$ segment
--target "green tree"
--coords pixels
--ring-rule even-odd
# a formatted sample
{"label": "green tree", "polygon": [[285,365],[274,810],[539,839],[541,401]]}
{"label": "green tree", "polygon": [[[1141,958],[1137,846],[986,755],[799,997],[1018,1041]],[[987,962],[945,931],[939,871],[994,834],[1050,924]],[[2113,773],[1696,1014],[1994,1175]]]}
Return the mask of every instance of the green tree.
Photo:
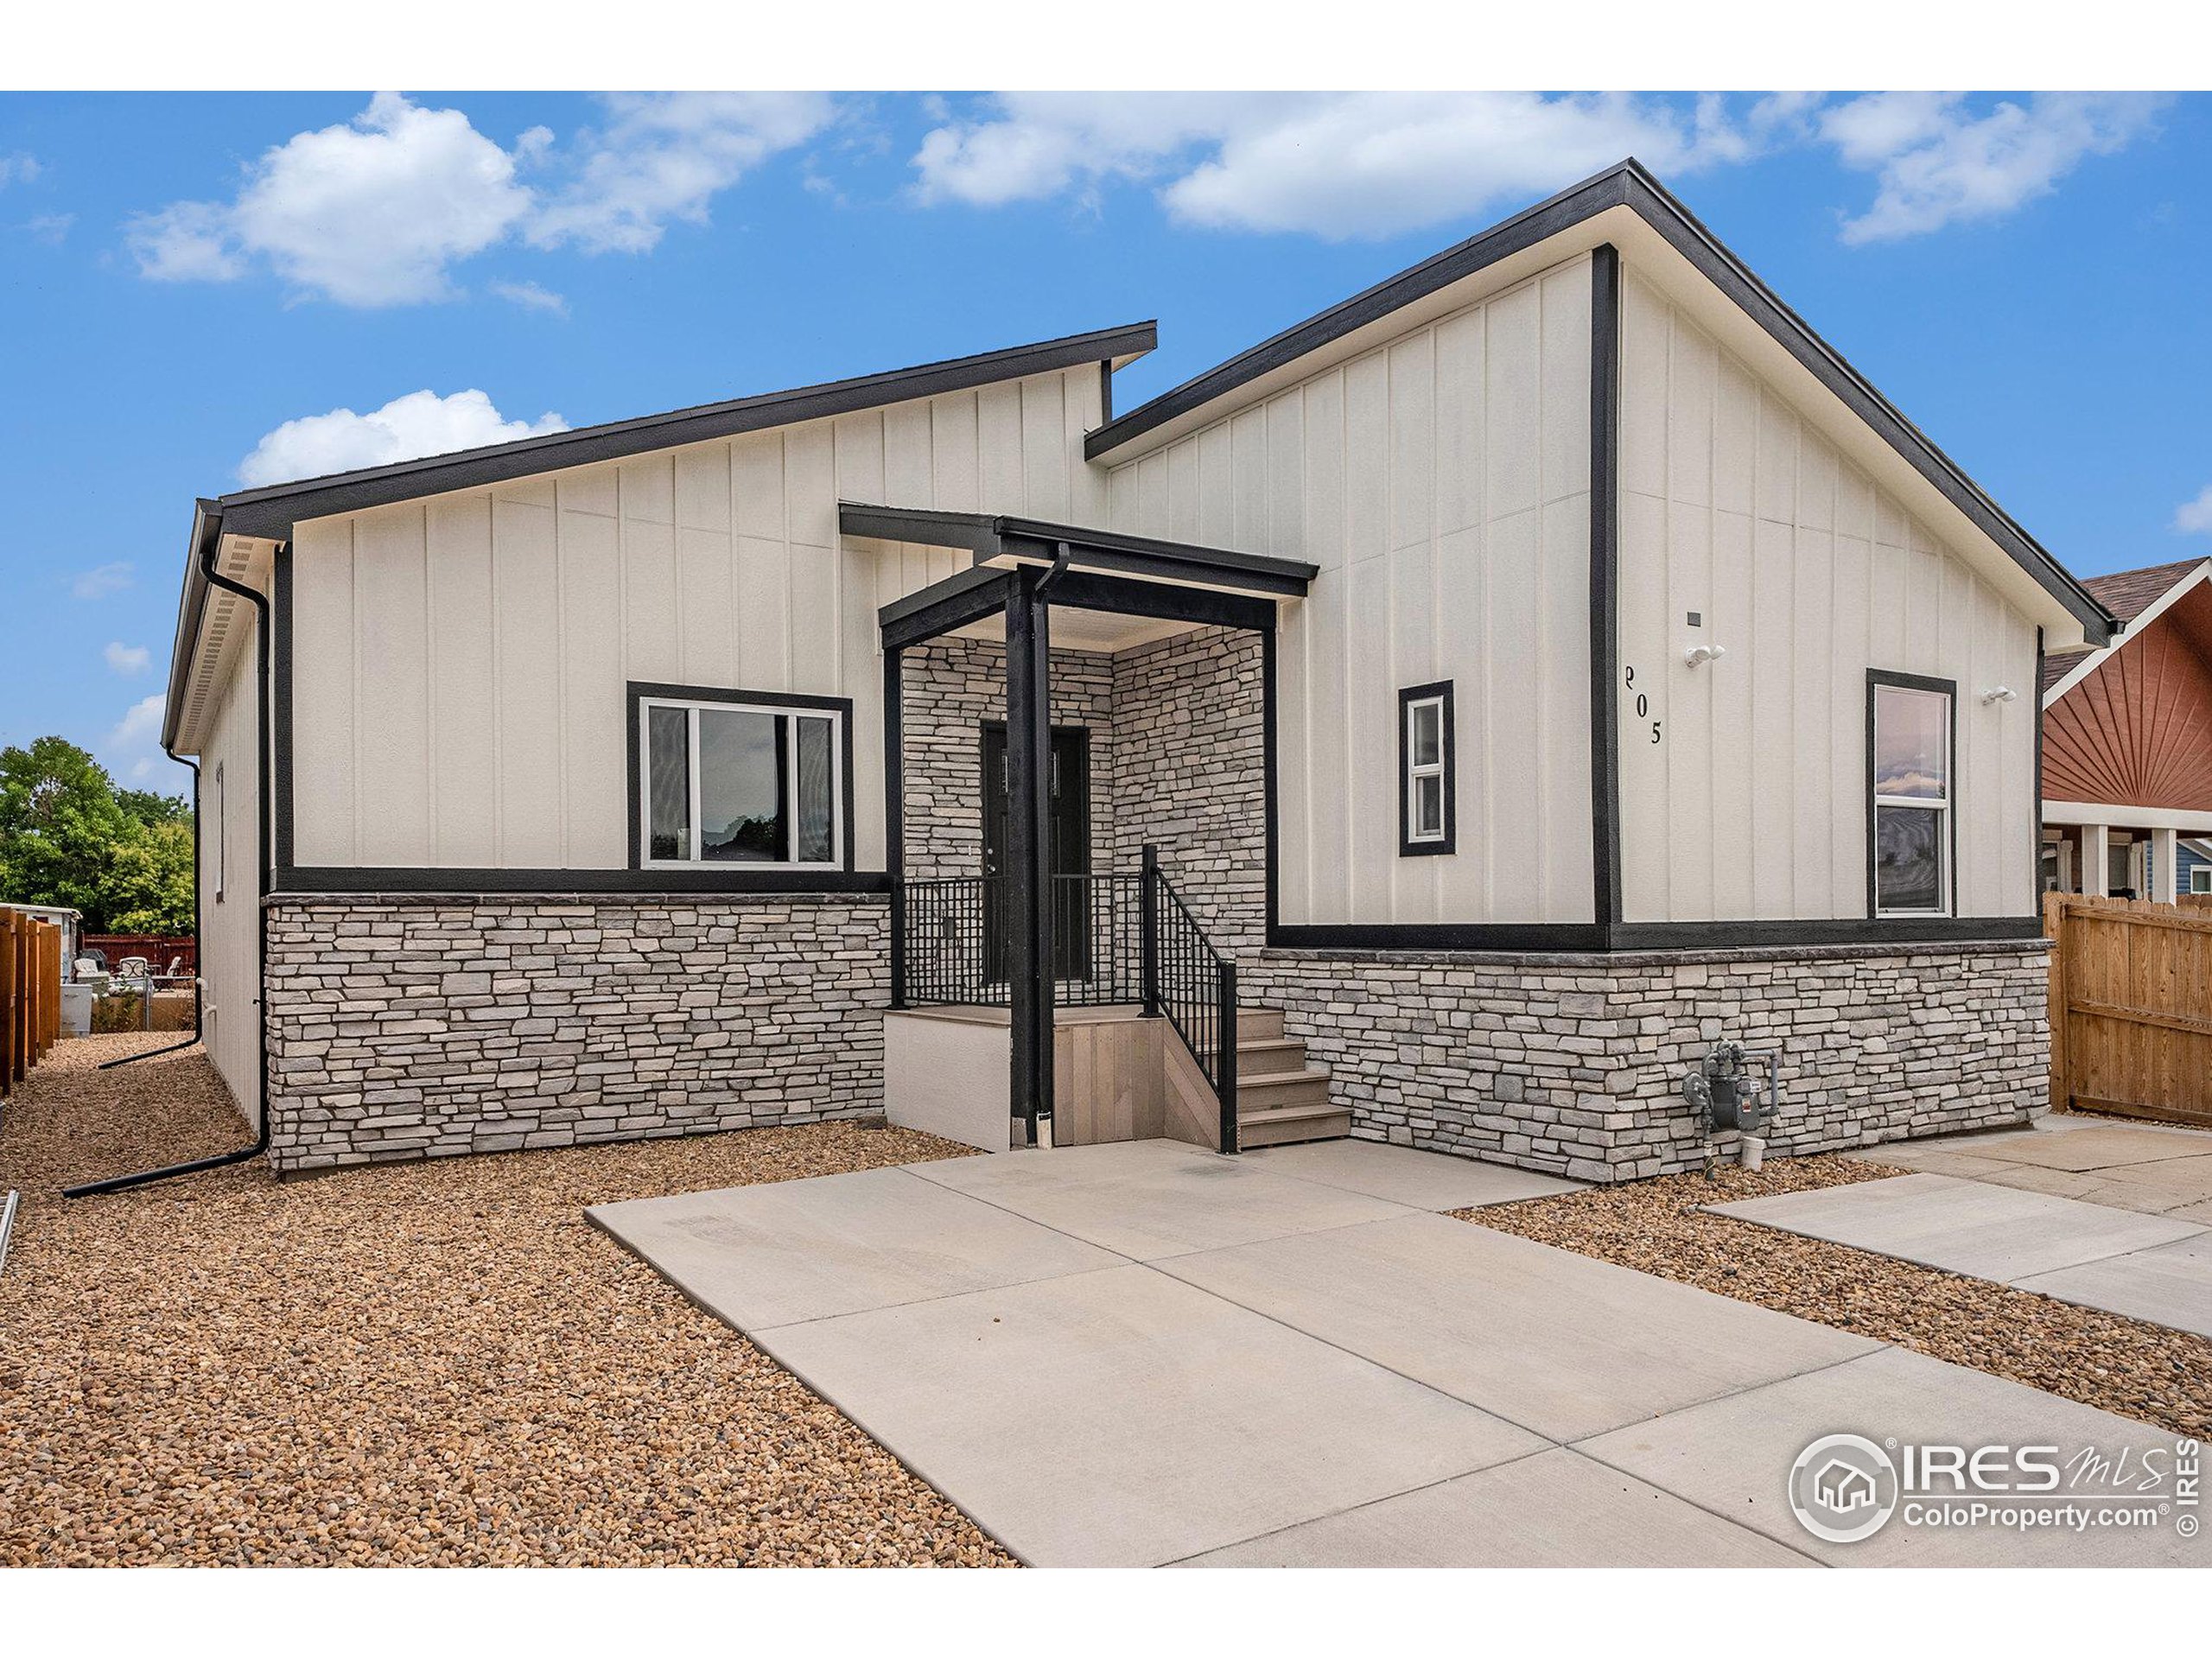
{"label": "green tree", "polygon": [[182,800],[143,791],[118,791],[108,773],[85,750],[55,735],[0,751],[0,901],[69,906],[81,912],[87,931],[189,931],[193,908],[190,817]]}

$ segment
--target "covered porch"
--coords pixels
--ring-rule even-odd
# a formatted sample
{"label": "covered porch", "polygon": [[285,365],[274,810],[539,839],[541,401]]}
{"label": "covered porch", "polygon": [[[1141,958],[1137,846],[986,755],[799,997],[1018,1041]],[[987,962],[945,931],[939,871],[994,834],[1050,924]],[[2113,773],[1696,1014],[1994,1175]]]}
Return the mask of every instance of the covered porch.
{"label": "covered porch", "polygon": [[1265,944],[1274,893],[1275,621],[1278,604],[1303,597],[1314,568],[1283,560],[1026,519],[844,504],[842,533],[886,544],[965,550],[970,567],[882,608],[887,866],[893,882],[892,1012],[887,1021],[887,1108],[977,1146],[1069,1145],[1166,1135],[1223,1152],[1290,1131],[1290,1118],[1255,1126],[1262,1114],[1319,1106],[1303,1127],[1340,1135],[1348,1122],[1269,1011],[1239,1007],[1236,966]]}
{"label": "covered porch", "polygon": [[2044,803],[2039,870],[2041,890],[2147,899],[2171,904],[2188,893],[2212,893],[2212,812],[2056,801]]}

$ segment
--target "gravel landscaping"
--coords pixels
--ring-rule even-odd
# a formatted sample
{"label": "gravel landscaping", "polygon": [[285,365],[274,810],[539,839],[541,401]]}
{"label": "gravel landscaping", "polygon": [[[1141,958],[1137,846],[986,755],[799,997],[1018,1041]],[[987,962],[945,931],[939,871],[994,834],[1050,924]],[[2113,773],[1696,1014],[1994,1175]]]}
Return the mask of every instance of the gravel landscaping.
{"label": "gravel landscaping", "polygon": [[0,1110],[0,1185],[22,1188],[24,1205],[0,1287],[0,1564],[1011,1564],[974,1525],[840,1414],[583,1220],[586,1204],[867,1168],[963,1151],[912,1132],[831,1124],[376,1167],[279,1185],[258,1162],[73,1204],[57,1196],[62,1184],[232,1148],[247,1137],[199,1050],[102,1074],[98,1061],[172,1039],[136,1033],[66,1041]]}
{"label": "gravel landscaping", "polygon": [[2135,1319],[2063,1303],[2038,1294],[1701,1211],[1705,1205],[1896,1176],[1905,1172],[1827,1154],[1770,1161],[1758,1173],[1723,1166],[1713,1177],[1681,1175],[1455,1213],[1461,1218],[1896,1344],[2200,1440],[2212,1436],[2212,1341]]}

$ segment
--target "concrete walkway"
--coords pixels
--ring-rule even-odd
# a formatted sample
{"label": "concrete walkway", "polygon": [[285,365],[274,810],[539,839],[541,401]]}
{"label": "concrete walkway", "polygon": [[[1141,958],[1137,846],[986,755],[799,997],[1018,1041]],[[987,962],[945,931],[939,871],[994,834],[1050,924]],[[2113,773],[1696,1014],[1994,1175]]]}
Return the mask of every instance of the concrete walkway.
{"label": "concrete walkway", "polygon": [[1783,1498],[1792,1460],[1815,1438],[1845,1429],[1911,1437],[1948,1432],[2113,1450],[2166,1444],[2153,1430],[2012,1383],[1432,1212],[1560,1192],[1567,1183],[1400,1148],[1341,1142],[1225,1158],[1157,1141],[972,1159],[601,1206],[590,1217],[831,1401],[1027,1561],[1058,1565],[1736,1565],[2183,1562],[2209,1558],[2168,1531],[2050,1534],[1888,1529],[1860,1545],[1826,1545],[1801,1529]]}
{"label": "concrete walkway", "polygon": [[2026,1129],[1942,1137],[1876,1147],[1855,1152],[1853,1157],[1925,1173],[1947,1175],[2212,1225],[2212,1131],[2054,1114]]}
{"label": "concrete walkway", "polygon": [[1923,1173],[1713,1206],[1714,1212],[1967,1275],[2003,1282],[2075,1303],[2212,1337],[2212,1231],[2198,1223],[1942,1174]]}

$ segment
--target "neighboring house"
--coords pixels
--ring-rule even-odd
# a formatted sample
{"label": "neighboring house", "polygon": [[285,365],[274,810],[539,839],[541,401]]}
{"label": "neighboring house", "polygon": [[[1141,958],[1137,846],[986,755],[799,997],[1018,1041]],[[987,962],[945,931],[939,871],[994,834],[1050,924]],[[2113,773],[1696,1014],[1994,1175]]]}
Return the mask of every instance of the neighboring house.
{"label": "neighboring house", "polygon": [[2183,837],[2177,843],[2177,887],[2180,892],[2201,894],[2212,894],[2212,840]]}
{"label": "neighboring house", "polygon": [[2027,698],[2042,650],[2107,642],[2104,609],[1638,167],[1626,162],[1122,413],[1114,372],[1154,344],[1151,324],[203,501],[195,515],[164,739],[201,764],[209,1048],[249,1113],[265,1104],[277,1169],[880,1113],[993,1145],[1168,1133],[1217,1145],[1351,1131],[1605,1180],[1694,1166],[1707,1138],[1680,1085],[1716,1037],[1783,1047],[1780,1145],[1804,1150],[2014,1120],[2044,1104],[2047,1056],[2036,874],[2037,720]]}
{"label": "neighboring house", "polygon": [[2124,632],[2107,645],[2048,654],[2043,670],[2044,784],[2041,879],[2044,889],[2172,900],[2177,891],[2212,891],[2203,843],[2189,849],[2188,838],[2212,833],[2212,560],[2198,559],[2090,579],[2082,584],[2124,624]]}

